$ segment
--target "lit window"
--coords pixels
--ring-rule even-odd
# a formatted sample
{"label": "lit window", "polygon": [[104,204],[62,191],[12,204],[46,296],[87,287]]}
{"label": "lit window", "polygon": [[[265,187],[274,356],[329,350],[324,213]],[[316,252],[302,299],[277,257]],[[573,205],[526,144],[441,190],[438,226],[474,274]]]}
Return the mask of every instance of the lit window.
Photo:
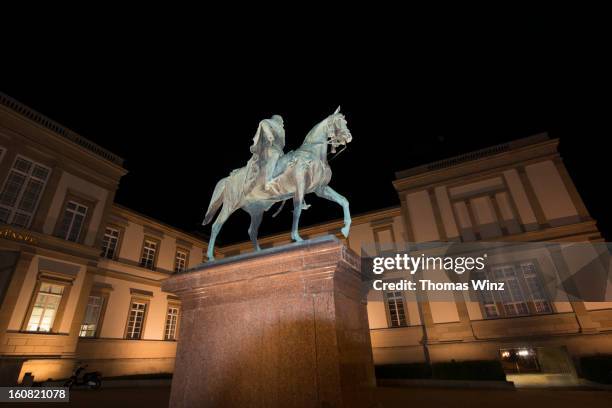
{"label": "lit window", "polygon": [[187,252],[186,252],[182,250],[177,250],[175,257],[175,262],[174,271],[179,273],[185,271],[187,266]]}
{"label": "lit window", "polygon": [[50,169],[18,155],[8,175],[0,195],[0,222],[26,228],[30,226],[33,217],[50,174]]}
{"label": "lit window", "polygon": [[74,201],[68,201],[65,208],[62,220],[58,229],[57,236],[66,240],[76,242],[78,241],[81,235],[88,209],[87,207]]}
{"label": "lit window", "polygon": [[40,286],[26,329],[28,331],[36,331],[47,332],[51,331],[61,301],[64,288],[63,286],[43,282]]}
{"label": "lit window", "polygon": [[[486,318],[492,318],[499,317],[500,315],[495,299],[493,295],[492,291],[486,290],[482,290],[478,291],[485,315]],[[478,271],[476,270],[472,272],[474,280],[486,280],[487,278],[484,271]]]}
{"label": "lit window", "polygon": [[140,339],[142,332],[144,322],[146,307],[146,303],[142,302],[134,301],[131,304],[128,322],[126,338],[129,339]]}
{"label": "lit window", "polygon": [[487,275],[483,273],[475,274],[475,279],[488,279],[493,282],[504,282],[504,291],[479,291],[481,301],[486,318],[521,316],[532,314],[541,314],[552,313],[552,308],[550,303],[546,298],[544,290],[540,282],[535,264],[531,262],[523,262],[515,264],[498,265],[491,268]]}
{"label": "lit window", "polygon": [[398,327],[407,326],[407,324],[404,307],[404,300],[401,291],[394,291],[392,292],[386,292],[387,303],[390,317],[391,327]]}
{"label": "lit window", "polygon": [[165,329],[165,340],[176,340],[176,331],[178,322],[179,310],[178,306],[169,306],[168,308]]}
{"label": "lit window", "polygon": [[535,265],[530,262],[520,264],[527,288],[533,302],[535,311],[537,313],[552,313],[552,308],[545,295],[539,279],[537,275]]}
{"label": "lit window", "polygon": [[106,258],[113,259],[116,257],[116,254],[119,237],[119,230],[111,227],[107,227],[103,239],[102,248],[102,252],[101,256]]}
{"label": "lit window", "polygon": [[87,307],[83,323],[82,323],[79,335],[81,337],[95,337],[104,300],[103,296],[97,295],[90,295],[89,298]]}
{"label": "lit window", "polygon": [[496,281],[505,283],[503,291],[500,291],[500,295],[505,313],[508,316],[512,316],[525,315],[529,313],[525,295],[520,285],[517,273],[513,265],[505,265],[492,268],[492,274]]}
{"label": "lit window", "polygon": [[141,257],[140,266],[150,269],[154,269],[157,247],[157,242],[150,240],[145,240],[143,247],[142,255]]}

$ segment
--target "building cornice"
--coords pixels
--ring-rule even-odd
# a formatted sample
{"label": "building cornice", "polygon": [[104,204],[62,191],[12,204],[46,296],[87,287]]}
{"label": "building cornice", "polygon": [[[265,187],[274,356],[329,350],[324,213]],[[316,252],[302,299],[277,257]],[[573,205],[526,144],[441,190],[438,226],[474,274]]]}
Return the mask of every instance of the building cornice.
{"label": "building cornice", "polygon": [[105,276],[127,281],[160,287],[163,280],[168,279],[171,275],[163,273],[153,272],[158,274],[159,279],[151,278],[152,277],[139,276],[139,274],[120,271],[117,271],[101,267],[94,272],[98,275]]}
{"label": "building cornice", "polygon": [[579,242],[590,241],[595,242],[604,241],[598,229],[596,221],[592,220],[587,220],[581,222],[557,227],[553,227],[500,237],[495,239],[496,241],[507,242],[530,242],[551,241],[574,242]]}
{"label": "building cornice", "polygon": [[0,91],[0,107],[7,108],[16,113],[21,117],[41,127],[54,134],[58,135],[83,149],[85,149],[94,154],[122,168],[123,164],[123,159],[117,155],[105,149],[40,113],[5,94]]}
{"label": "building cornice", "polygon": [[[66,132],[58,131],[54,126],[44,126],[53,122],[0,92],[0,135],[3,139],[0,143],[9,149],[14,147],[20,150],[31,150],[57,163],[57,165],[68,171],[97,182],[106,188],[113,190],[117,188],[120,178],[128,172],[122,165],[123,160],[72,131],[62,127]],[[14,108],[21,105],[22,109]]]}
{"label": "building cornice", "polygon": [[67,261],[81,263],[85,260],[90,265],[95,265],[99,259],[100,249],[74,242],[65,240],[54,236],[20,228],[12,225],[0,224],[1,231],[10,231],[15,233],[15,235],[28,238],[27,240],[23,239],[16,239],[8,235],[0,237],[0,243],[6,247],[13,247],[17,250],[21,250],[21,248],[28,248],[30,252],[45,256],[58,257]]}
{"label": "building cornice", "polygon": [[392,182],[397,192],[403,192],[425,186],[430,187],[436,184],[459,178],[511,167],[517,164],[523,165],[542,159],[559,157],[558,148],[559,139],[550,139],[544,134],[530,137],[453,157],[396,173],[397,179]]}

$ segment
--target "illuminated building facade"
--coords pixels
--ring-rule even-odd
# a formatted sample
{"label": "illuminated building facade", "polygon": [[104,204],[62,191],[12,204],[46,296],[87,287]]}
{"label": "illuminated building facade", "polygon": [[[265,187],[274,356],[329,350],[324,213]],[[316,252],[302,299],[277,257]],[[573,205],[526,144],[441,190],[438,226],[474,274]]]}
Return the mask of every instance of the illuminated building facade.
{"label": "illuminated building facade", "polygon": [[[171,274],[201,264],[208,243],[199,238],[115,204],[113,198],[124,171],[121,158],[0,93],[0,373],[2,384],[18,381],[29,371],[37,381],[66,377],[78,360],[108,376],[169,372],[173,370],[181,310],[180,300],[160,290],[160,282]],[[538,241],[595,242],[604,241],[576,190],[557,151],[558,141],[539,135],[397,173],[394,185],[402,205],[355,216],[347,245],[359,254],[363,244],[374,243],[380,251],[396,249],[398,242],[471,242],[481,240],[532,242]],[[514,276],[522,291],[516,298],[471,302],[459,298],[445,302],[417,301],[401,291],[370,291],[367,302],[375,364],[460,360],[502,360],[508,373],[523,372],[574,375],[574,360],[585,354],[612,353],[612,303],[550,302],[539,298],[529,281],[540,272],[537,264],[521,259],[498,268]],[[303,238],[340,233],[341,220],[301,229]],[[219,258],[253,250],[247,242],[219,248]],[[260,238],[262,248],[290,243],[288,233]],[[520,365],[508,363],[515,356],[521,357]]]}

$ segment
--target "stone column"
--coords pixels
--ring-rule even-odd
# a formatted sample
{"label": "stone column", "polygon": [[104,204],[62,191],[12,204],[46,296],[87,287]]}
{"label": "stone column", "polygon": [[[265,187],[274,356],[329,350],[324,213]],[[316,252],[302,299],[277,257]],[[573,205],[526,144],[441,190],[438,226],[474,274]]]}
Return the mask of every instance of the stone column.
{"label": "stone column", "polygon": [[6,256],[10,258],[15,256],[16,260],[13,271],[4,269],[1,273],[9,274],[11,280],[8,284],[0,307],[0,383],[4,386],[12,386],[17,385],[18,378],[25,359],[5,355],[10,352],[12,347],[7,343],[6,335],[12,315],[18,302],[23,301],[19,296],[24,283],[27,272],[34,258],[35,254],[30,248],[23,248],[18,255],[13,255],[9,252]]}
{"label": "stone column", "polygon": [[[580,331],[583,333],[599,333],[600,323],[594,322],[589,312],[586,308],[583,301],[577,300],[572,300],[570,295],[570,303],[574,311],[576,319],[580,327]],[[560,279],[563,281],[570,276],[569,268],[563,256],[561,246],[558,244],[555,244],[547,246],[548,251],[555,266]]]}
{"label": "stone column", "polygon": [[453,294],[455,301],[455,305],[457,309],[459,320],[462,326],[464,326],[464,330],[461,335],[462,341],[471,341],[475,340],[473,329],[467,306],[466,300],[462,292],[454,292]]}
{"label": "stone column", "polygon": [[170,407],[371,407],[375,381],[365,299],[362,295],[359,257],[332,235],[213,262],[166,280],[161,288],[176,295],[183,301],[175,369],[170,400]]}

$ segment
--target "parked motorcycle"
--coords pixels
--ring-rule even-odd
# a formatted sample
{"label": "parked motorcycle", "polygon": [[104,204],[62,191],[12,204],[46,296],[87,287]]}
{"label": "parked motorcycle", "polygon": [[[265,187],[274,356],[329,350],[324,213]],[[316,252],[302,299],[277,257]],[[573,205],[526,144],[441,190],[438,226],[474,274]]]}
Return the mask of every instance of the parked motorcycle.
{"label": "parked motorcycle", "polygon": [[64,383],[64,387],[68,387],[70,390],[74,386],[86,386],[91,389],[100,389],[102,381],[102,376],[100,372],[89,372],[82,374],[87,367],[87,365],[79,365],[75,370],[70,378]]}

